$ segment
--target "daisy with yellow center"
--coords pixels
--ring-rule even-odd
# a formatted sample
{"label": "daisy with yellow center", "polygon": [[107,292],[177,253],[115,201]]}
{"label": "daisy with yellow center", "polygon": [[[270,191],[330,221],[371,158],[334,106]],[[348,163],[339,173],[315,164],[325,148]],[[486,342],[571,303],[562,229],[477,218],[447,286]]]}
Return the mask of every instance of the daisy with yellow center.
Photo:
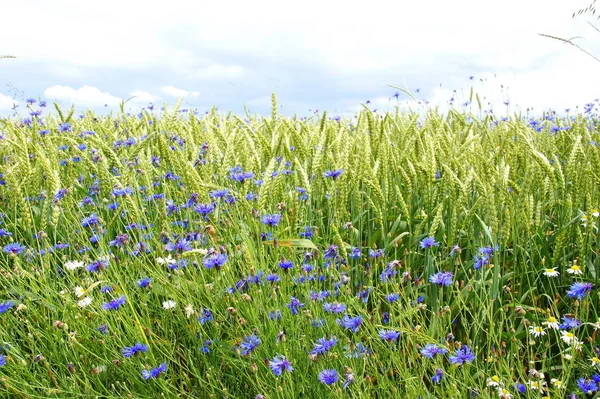
{"label": "daisy with yellow center", "polygon": [[598,209],[593,209],[591,213],[592,216],[596,218],[600,216],[600,211],[599,213]]}
{"label": "daisy with yellow center", "polygon": [[85,294],[85,290],[80,286],[76,286],[74,292],[75,290],[75,295],[79,298],[83,296]]}
{"label": "daisy with yellow center", "polygon": [[488,379],[487,386],[499,387],[502,384],[500,378],[496,375],[493,376],[489,378]]}
{"label": "daisy with yellow center", "polygon": [[530,380],[528,383],[530,387],[530,389],[535,390],[540,390],[540,391],[544,389],[544,382],[542,381],[535,381]]}
{"label": "daisy with yellow center", "polygon": [[559,322],[558,321],[555,317],[551,316],[543,323],[542,324],[547,326],[549,328],[558,330],[560,326]]}
{"label": "daisy with yellow center", "polygon": [[558,389],[562,388],[563,385],[562,381],[558,380],[559,379],[552,378],[551,380],[551,384]]}
{"label": "daisy with yellow center", "polygon": [[591,363],[592,367],[593,367],[597,366],[600,362],[600,359],[597,357],[593,357],[589,359]]}
{"label": "daisy with yellow center", "polygon": [[513,396],[507,389],[503,388],[498,388],[498,394],[501,399],[511,399]]}
{"label": "daisy with yellow center", "polygon": [[536,337],[536,338],[540,336],[541,335],[546,335],[546,333],[544,329],[540,326],[530,326],[529,330],[530,334]]}
{"label": "daisy with yellow center", "polygon": [[556,277],[560,274],[559,273],[556,269],[557,268],[547,268],[549,269],[545,269],[544,274],[545,275],[548,277]]}
{"label": "daisy with yellow center", "polygon": [[583,274],[582,270],[580,266],[574,264],[569,268],[567,269],[567,273],[574,275],[581,275]]}

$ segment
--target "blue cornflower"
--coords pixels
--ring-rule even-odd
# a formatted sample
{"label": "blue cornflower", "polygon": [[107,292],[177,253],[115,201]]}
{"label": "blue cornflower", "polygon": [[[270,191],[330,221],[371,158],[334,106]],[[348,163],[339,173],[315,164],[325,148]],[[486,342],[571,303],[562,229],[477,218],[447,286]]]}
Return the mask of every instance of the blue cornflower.
{"label": "blue cornflower", "polygon": [[277,355],[273,359],[269,361],[269,366],[273,372],[277,376],[281,376],[284,371],[293,372],[293,367],[289,361],[286,357],[282,355]]}
{"label": "blue cornflower", "polygon": [[347,304],[334,302],[335,303],[325,303],[323,304],[323,308],[326,312],[335,313],[343,313],[346,309],[346,305]]}
{"label": "blue cornflower", "polygon": [[337,257],[338,251],[337,252],[338,248],[336,245],[330,245],[327,250],[324,251],[324,256],[323,254],[324,259],[332,259],[336,257]]}
{"label": "blue cornflower", "polygon": [[360,248],[354,247],[352,247],[350,252],[349,257],[352,259],[358,259],[362,256]]}
{"label": "blue cornflower", "polygon": [[570,288],[567,292],[568,296],[571,298],[576,298],[579,300],[581,300],[589,294],[593,287],[592,283],[589,283],[575,282]]}
{"label": "blue cornflower", "polygon": [[427,344],[426,346],[421,349],[420,353],[427,358],[432,359],[437,355],[443,355],[447,353],[447,349],[438,346],[433,344]]}
{"label": "blue cornflower", "polygon": [[397,341],[400,335],[400,332],[393,330],[380,330],[379,332],[379,336],[382,340],[390,342],[395,341]]}
{"label": "blue cornflower", "polygon": [[526,393],[527,389],[526,385],[521,383],[517,383],[513,385],[514,390],[522,394]]}
{"label": "blue cornflower", "polygon": [[26,248],[26,247],[22,245],[17,242],[13,243],[10,243],[4,246],[3,249],[4,252],[13,255],[17,255],[22,253]]}
{"label": "blue cornflower", "polygon": [[6,364],[6,360],[7,361],[5,356],[1,354],[0,355],[0,367],[2,367]]}
{"label": "blue cornflower", "polygon": [[431,377],[431,381],[437,384],[438,384],[441,382],[443,375],[443,370],[439,368],[437,368],[435,374]]}
{"label": "blue cornflower", "polygon": [[343,169],[339,169],[337,170],[328,170],[323,173],[323,177],[328,178],[333,178],[331,179],[336,180],[343,174],[344,170]]}
{"label": "blue cornflower", "polygon": [[420,246],[423,250],[424,249],[430,248],[435,246],[435,247],[439,246],[439,243],[435,241],[435,238],[431,236],[429,237],[427,237],[422,240],[421,239]]}
{"label": "blue cornflower", "polygon": [[368,302],[368,298],[370,293],[372,290],[370,287],[366,289],[358,292],[356,296],[360,299],[366,304]]}
{"label": "blue cornflower", "polygon": [[384,256],[385,254],[383,249],[369,249],[368,253],[370,258],[379,258]]}
{"label": "blue cornflower", "polygon": [[325,337],[318,339],[317,340],[314,344],[314,348],[313,349],[310,353],[312,355],[323,355],[334,347],[338,341],[336,337],[332,337],[330,340]]}
{"label": "blue cornflower", "polygon": [[574,317],[569,317],[565,315],[561,318],[563,319],[563,323],[560,324],[559,327],[562,330],[569,330],[578,327],[581,323],[582,322]]}
{"label": "blue cornflower", "polygon": [[131,358],[132,356],[136,356],[141,353],[146,353],[148,350],[148,346],[139,342],[130,347],[125,346],[122,350],[122,353],[125,358]]}
{"label": "blue cornflower", "polygon": [[167,364],[162,362],[159,366],[153,369],[149,370],[146,369],[142,370],[142,376],[144,380],[159,378],[160,374],[167,371]]}
{"label": "blue cornflower", "polygon": [[212,314],[211,310],[205,308],[205,309],[202,310],[201,315],[198,319],[202,325],[203,325],[208,322],[210,322],[214,320],[213,314]]}
{"label": "blue cornflower", "polygon": [[0,314],[2,314],[6,312],[14,306],[14,303],[11,301],[6,301],[8,302],[0,303]]}
{"label": "blue cornflower", "polygon": [[176,242],[177,243],[170,242],[165,245],[165,249],[169,252],[171,252],[175,251],[181,253],[183,252],[192,250],[192,246],[191,245],[187,240],[183,238]]}
{"label": "blue cornflower", "polygon": [[578,386],[584,394],[588,395],[592,394],[598,390],[598,386],[597,383],[592,380],[587,379],[582,377],[576,381]]}
{"label": "blue cornflower", "polygon": [[344,348],[346,351],[346,357],[351,358],[355,358],[355,359],[363,357],[365,357],[371,354],[372,352],[369,348],[363,345],[363,344],[359,342],[354,345],[354,349],[353,349],[349,346],[345,346]]}
{"label": "blue cornflower", "polygon": [[282,259],[279,263],[279,267],[284,270],[287,270],[293,268],[293,262],[290,260],[283,258]]}
{"label": "blue cornflower", "polygon": [[467,345],[463,345],[460,349],[456,350],[454,355],[450,356],[449,359],[452,364],[462,365],[466,363],[470,363],[475,360],[476,356]]}
{"label": "blue cornflower", "polygon": [[267,274],[266,279],[265,277],[266,281],[273,283],[281,281],[280,280],[280,276],[276,274],[272,273],[268,275]]}
{"label": "blue cornflower", "polygon": [[489,263],[489,258],[486,256],[481,256],[475,255],[474,258],[474,269],[478,270],[479,269],[483,266],[488,265]]}
{"label": "blue cornflower", "polygon": [[269,319],[272,321],[278,320],[276,321],[278,321],[282,319],[282,313],[280,310],[276,310],[274,311],[270,311],[269,314]]}
{"label": "blue cornflower", "polygon": [[110,310],[118,310],[121,306],[125,304],[126,300],[126,299],[125,295],[123,295],[118,298],[112,300],[106,303],[102,303],[102,308],[107,311]]}
{"label": "blue cornflower", "polygon": [[221,198],[226,197],[229,193],[229,189],[223,189],[221,190],[214,190],[209,193],[209,197],[214,198]]}
{"label": "blue cornflower", "polygon": [[141,288],[149,288],[151,284],[152,279],[148,277],[147,277],[140,279],[137,283],[138,287]]}
{"label": "blue cornflower", "polygon": [[301,301],[297,298],[292,296],[289,304],[287,304],[287,306],[291,311],[293,315],[299,314],[298,313],[298,309],[304,307],[304,304],[300,302]]}
{"label": "blue cornflower", "polygon": [[452,285],[453,281],[453,273],[449,271],[443,271],[445,272],[440,272],[433,274],[435,275],[430,276],[429,281],[434,284],[436,284],[442,286],[448,286]]}
{"label": "blue cornflower", "polygon": [[207,255],[203,260],[203,264],[205,267],[210,269],[216,267],[217,269],[221,268],[228,258],[227,254],[223,253],[212,253],[214,254]]}
{"label": "blue cornflower", "polygon": [[391,303],[396,301],[399,300],[400,296],[398,293],[391,293],[386,296],[386,300]]}
{"label": "blue cornflower", "polygon": [[92,273],[95,272],[99,272],[107,268],[109,264],[108,258],[104,258],[94,261],[86,266],[86,270]]}
{"label": "blue cornflower", "polygon": [[350,317],[350,316],[346,314],[342,319],[338,319],[336,320],[338,324],[346,329],[348,329],[355,333],[358,331],[362,322],[362,318],[360,315],[355,317]]}
{"label": "blue cornflower", "polygon": [[104,294],[108,293],[114,290],[114,288],[113,287],[109,285],[104,285],[106,286],[101,287],[100,291],[103,295]]}
{"label": "blue cornflower", "polygon": [[240,344],[240,348],[242,349],[241,354],[245,356],[250,354],[261,342],[260,338],[259,338],[254,334],[253,334],[249,336],[246,336],[244,341]]}
{"label": "blue cornflower", "polygon": [[320,373],[319,374],[318,378],[320,382],[327,385],[331,385],[338,381],[339,377],[337,371],[334,369],[328,369],[324,370]]}
{"label": "blue cornflower", "polygon": [[313,233],[310,226],[305,226],[303,232],[302,230],[299,234],[301,238],[310,239],[313,237]]}
{"label": "blue cornflower", "polygon": [[63,123],[58,126],[59,131],[64,133],[65,132],[72,132],[72,128],[71,124],[67,122],[68,123]]}
{"label": "blue cornflower", "polygon": [[194,211],[201,214],[202,216],[207,217],[207,215],[214,211],[215,207],[215,202],[210,202],[212,203],[204,204],[201,203],[194,206]]}
{"label": "blue cornflower", "polygon": [[5,237],[12,236],[12,233],[7,231],[8,230],[2,229],[0,229],[0,237]]}
{"label": "blue cornflower", "polygon": [[87,227],[96,226],[99,222],[99,220],[95,212],[89,216],[82,219],[81,222],[82,227]]}
{"label": "blue cornflower", "polygon": [[262,223],[268,226],[272,227],[277,226],[281,219],[281,214],[266,214],[268,215],[263,215],[261,219]]}

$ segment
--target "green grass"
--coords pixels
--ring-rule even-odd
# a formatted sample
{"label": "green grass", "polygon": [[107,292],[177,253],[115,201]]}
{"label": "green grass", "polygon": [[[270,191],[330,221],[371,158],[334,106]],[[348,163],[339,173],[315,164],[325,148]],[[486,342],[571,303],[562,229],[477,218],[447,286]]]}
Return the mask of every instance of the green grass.
{"label": "green grass", "polygon": [[[566,294],[574,282],[594,282],[600,277],[598,222],[600,157],[596,119],[584,116],[544,120],[538,133],[525,118],[511,117],[503,121],[452,111],[447,114],[375,113],[365,108],[353,119],[332,120],[325,114],[305,120],[277,116],[275,98],[271,118],[210,114],[200,116],[176,109],[105,117],[88,112],[80,118],[62,110],[26,125],[16,119],[1,120],[0,209],[4,215],[0,228],[13,234],[0,238],[0,304],[10,301],[14,305],[0,315],[0,344],[7,363],[0,368],[0,395],[15,398],[129,397],[133,398],[178,397],[220,398],[407,397],[500,397],[496,388],[486,386],[493,375],[516,397],[513,383],[527,384],[526,398],[561,397],[580,391],[576,381],[599,372],[589,359],[595,356],[599,318],[597,286],[580,301]],[[576,349],[543,322],[569,314],[583,323],[571,331],[581,344]],[[191,248],[169,254],[180,263],[175,269],[159,262],[169,255],[166,244],[187,237]],[[463,344],[471,347],[477,359],[458,367],[448,360]],[[96,274],[81,268],[67,270],[67,262],[80,261],[86,265],[108,256],[108,267]],[[277,355],[285,355],[295,370],[276,377],[268,364]],[[338,342],[327,354],[309,355],[316,339],[335,336]],[[239,343],[254,332],[262,343],[248,355],[240,355]],[[335,322],[345,314],[362,317],[361,327],[354,333]],[[432,285],[428,278],[440,270],[454,273],[451,286]],[[429,360],[419,352],[425,344],[437,344],[449,353]],[[330,386],[320,383],[317,376],[324,369],[336,369],[341,379]],[[137,342],[148,345],[148,352],[126,359],[121,350]],[[168,370],[155,379],[143,380],[141,370],[164,363]],[[212,254],[228,255],[221,268],[206,268],[203,263]],[[118,311],[104,311],[102,304],[124,295],[127,301]],[[232,179],[230,170],[236,166],[255,175],[241,183]],[[385,342],[378,336],[381,329],[401,332],[397,343]],[[325,302],[346,304],[343,314],[327,313],[322,306]],[[474,258],[486,247],[496,248],[478,270]],[[266,214],[281,214],[279,225],[268,227],[260,219]],[[214,210],[204,218],[193,206],[215,202]],[[360,344],[370,351],[359,358],[345,356]],[[288,306],[293,296],[305,305],[294,315]],[[423,250],[419,243],[430,236],[440,245]],[[82,219],[97,214],[98,225],[83,227]],[[19,254],[9,254],[10,242],[27,247]],[[529,333],[530,326],[543,326],[545,335],[537,337]],[[204,308],[212,311],[213,321],[200,323]],[[152,279],[150,288],[140,288],[136,283],[145,276]],[[293,268],[285,272],[278,264],[284,259],[293,261]],[[344,170],[337,179],[324,177],[325,171]],[[430,381],[437,369],[444,371],[440,384]],[[328,298],[311,299],[311,293],[328,290]],[[582,276],[567,272],[573,264],[581,266]],[[355,381],[345,389],[341,385],[350,373]],[[217,199],[210,193],[226,189],[229,194]],[[280,282],[265,281],[270,273],[278,273]],[[553,268],[561,274],[548,278],[543,271]],[[281,311],[281,320],[271,320],[269,312]],[[109,245],[122,234],[123,247]],[[544,392],[530,388],[535,383],[546,384]],[[398,293],[398,300],[390,304],[385,296]],[[162,308],[168,299],[177,303],[173,309]],[[92,302],[84,308],[77,302],[86,297]],[[74,291],[79,285],[86,292],[79,298]],[[308,225],[313,237],[300,236]],[[362,257],[351,258],[357,247]],[[384,256],[369,256],[382,249]],[[565,128],[553,133],[552,125]],[[106,335],[96,328],[106,325]]]}

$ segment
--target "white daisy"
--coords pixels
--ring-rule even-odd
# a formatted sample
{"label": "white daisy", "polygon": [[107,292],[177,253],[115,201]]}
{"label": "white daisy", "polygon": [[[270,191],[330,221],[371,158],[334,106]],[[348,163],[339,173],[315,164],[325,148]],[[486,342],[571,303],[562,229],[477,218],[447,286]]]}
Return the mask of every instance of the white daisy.
{"label": "white daisy", "polygon": [[83,296],[84,295],[86,290],[85,290],[80,286],[76,286],[74,291],[76,296],[79,298]]}
{"label": "white daisy", "polygon": [[88,296],[89,297],[86,297],[77,302],[77,303],[80,308],[84,308],[91,304],[92,302],[92,298]]}
{"label": "white daisy", "polygon": [[184,309],[186,317],[189,318],[195,314],[195,311],[192,304],[188,304]]}
{"label": "white daisy", "polygon": [[547,268],[549,269],[545,269],[544,274],[545,275],[549,277],[556,277],[560,274],[559,273],[556,269],[557,268]]}
{"label": "white daisy", "polygon": [[529,329],[530,334],[535,336],[536,338],[540,336],[541,335],[546,335],[546,333],[544,329],[542,327],[538,326],[530,326]]}
{"label": "white daisy", "polygon": [[541,324],[545,325],[551,329],[559,329],[560,325],[558,321],[555,317],[551,316],[546,320],[546,321]]}
{"label": "white daisy", "polygon": [[563,385],[562,381],[558,380],[559,379],[552,378],[550,382],[551,382],[552,385],[559,389],[563,387]]}
{"label": "white daisy", "polygon": [[502,383],[500,379],[497,375],[491,376],[493,377],[488,378],[487,385],[488,386],[498,387],[502,385]]}
{"label": "white daisy", "polygon": [[499,387],[497,392],[498,392],[499,397],[502,399],[511,399],[513,396],[507,389]]}
{"label": "white daisy", "polygon": [[569,268],[567,269],[567,273],[574,275],[582,275],[583,273],[581,267],[575,264]]}
{"label": "white daisy", "polygon": [[593,209],[591,214],[592,216],[597,218],[598,217],[600,216],[600,211],[599,213],[598,209]]}
{"label": "white daisy", "polygon": [[172,300],[167,300],[162,303],[163,308],[167,310],[170,309],[172,309],[176,307],[176,302]]}
{"label": "white daisy", "polygon": [[593,367],[598,366],[596,365],[600,364],[600,360],[599,358],[595,356],[596,357],[589,358],[590,361],[592,366]]}
{"label": "white daisy", "polygon": [[84,266],[84,262],[80,261],[69,261],[64,264],[64,265],[66,269],[71,271],[76,269],[81,268]]}

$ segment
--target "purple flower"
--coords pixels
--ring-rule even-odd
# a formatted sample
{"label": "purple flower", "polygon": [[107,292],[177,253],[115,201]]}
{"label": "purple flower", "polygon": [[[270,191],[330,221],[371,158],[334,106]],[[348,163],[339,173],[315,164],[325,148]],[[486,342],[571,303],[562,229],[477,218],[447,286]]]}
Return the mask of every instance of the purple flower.
{"label": "purple flower", "polygon": [[146,369],[142,370],[142,376],[144,380],[155,379],[159,377],[161,373],[166,372],[167,370],[167,364],[165,363],[161,363],[158,367],[148,370]]}
{"label": "purple flower", "polygon": [[319,339],[314,343],[314,347],[313,350],[309,353],[312,355],[323,355],[335,346],[337,342],[338,341],[336,337],[332,337],[331,339],[326,339],[328,338],[324,337]]}
{"label": "purple flower", "polygon": [[588,395],[592,394],[598,390],[598,386],[597,383],[592,380],[587,379],[582,377],[576,381],[578,386],[584,394]]}
{"label": "purple flower", "polygon": [[435,374],[431,377],[431,381],[437,384],[438,384],[441,382],[443,375],[443,370],[438,368],[437,367]]}
{"label": "purple flower", "polygon": [[4,366],[6,363],[6,357],[4,355],[0,354],[0,367]]}
{"label": "purple flower", "polygon": [[279,266],[280,268],[285,270],[293,268],[293,262],[284,258],[279,262]]}
{"label": "purple flower", "polygon": [[352,331],[354,333],[356,333],[360,327],[360,326],[362,322],[362,318],[360,315],[355,317],[350,317],[350,316],[346,314],[342,319],[337,319],[337,323],[341,326]]}
{"label": "purple flower", "polygon": [[476,356],[467,345],[463,345],[460,349],[456,350],[454,355],[450,356],[449,359],[452,364],[462,365],[466,363],[470,363],[475,360]]}
{"label": "purple flower", "polygon": [[397,341],[400,335],[400,332],[393,330],[380,330],[379,332],[379,336],[382,340],[390,342],[395,341]]}
{"label": "purple flower", "polygon": [[581,321],[573,317],[573,318],[566,316],[562,316],[563,322],[559,326],[560,329],[565,330],[569,330],[577,327],[581,325]]}
{"label": "purple flower", "polygon": [[110,310],[118,310],[121,306],[125,304],[126,300],[126,299],[125,295],[123,295],[118,298],[112,300],[106,303],[102,303],[102,308],[107,311]]}
{"label": "purple flower", "polygon": [[194,211],[201,214],[201,215],[205,217],[209,214],[214,211],[215,207],[215,203],[213,201],[212,203],[206,204],[199,204],[195,206],[194,207]]}
{"label": "purple flower", "polygon": [[327,385],[331,385],[338,381],[339,377],[337,371],[334,369],[328,369],[324,370],[320,373],[319,374],[318,378],[320,382]]}
{"label": "purple flower", "polygon": [[421,239],[420,246],[423,250],[424,249],[430,248],[435,246],[435,247],[439,246],[439,243],[435,241],[435,238],[430,236],[431,237],[427,237],[422,240]]}
{"label": "purple flower", "polygon": [[323,175],[326,178],[332,178],[333,180],[337,180],[342,174],[344,172],[343,169],[339,169],[337,170],[329,170],[324,172]]}
{"label": "purple flower", "polygon": [[581,300],[589,294],[593,287],[592,283],[588,283],[576,282],[570,288],[567,292],[568,296],[571,298],[576,298],[579,300]]}
{"label": "purple flower", "polygon": [[289,304],[287,304],[287,306],[291,311],[293,315],[299,314],[298,313],[298,309],[304,307],[304,304],[300,302],[300,300],[292,296]]}
{"label": "purple flower", "polygon": [[205,257],[203,261],[203,264],[205,267],[210,269],[215,267],[218,269],[223,266],[223,264],[227,261],[228,257],[227,254],[223,253],[214,253]]}
{"label": "purple flower", "polygon": [[447,349],[439,347],[436,345],[431,344],[427,344],[426,346],[421,349],[420,353],[427,358],[432,359],[437,355],[443,355],[447,353]]}
{"label": "purple flower", "polygon": [[440,285],[441,286],[448,286],[452,285],[453,281],[453,273],[448,271],[444,271],[446,272],[439,272],[431,276],[430,275],[429,281],[434,284]]}
{"label": "purple flower", "polygon": [[2,314],[6,312],[13,307],[14,303],[11,301],[6,301],[8,302],[0,303],[0,314]]}
{"label": "purple flower", "polygon": [[17,255],[22,253],[26,248],[26,247],[19,244],[20,243],[14,242],[16,243],[11,243],[4,246],[3,249],[4,252],[13,255]]}
{"label": "purple flower", "polygon": [[180,239],[177,243],[169,242],[169,243],[165,245],[165,249],[169,252],[171,252],[175,251],[181,253],[183,252],[192,250],[192,247],[190,243],[185,239]]}
{"label": "purple flower", "polygon": [[148,277],[147,277],[140,279],[137,283],[138,287],[141,288],[149,288],[152,280]]}
{"label": "purple flower", "polygon": [[246,336],[244,341],[240,344],[240,349],[242,349],[241,354],[245,356],[250,354],[261,342],[260,338],[259,338],[254,334],[253,334],[249,336]]}
{"label": "purple flower", "polygon": [[273,372],[277,376],[281,376],[284,371],[293,372],[293,368],[291,364],[286,357],[282,355],[277,355],[273,359],[269,361],[269,366]]}
{"label": "purple flower", "polygon": [[266,214],[268,215],[263,215],[261,219],[262,223],[268,226],[272,227],[277,226],[281,219],[281,214]]}
{"label": "purple flower", "polygon": [[137,343],[130,347],[125,347],[122,349],[122,353],[125,358],[130,358],[139,354],[140,353],[146,353],[148,350],[148,346],[144,344],[140,343]]}
{"label": "purple flower", "polygon": [[325,303],[323,304],[323,308],[326,312],[335,313],[343,313],[346,309],[346,305],[347,304],[334,302],[335,303]]}

